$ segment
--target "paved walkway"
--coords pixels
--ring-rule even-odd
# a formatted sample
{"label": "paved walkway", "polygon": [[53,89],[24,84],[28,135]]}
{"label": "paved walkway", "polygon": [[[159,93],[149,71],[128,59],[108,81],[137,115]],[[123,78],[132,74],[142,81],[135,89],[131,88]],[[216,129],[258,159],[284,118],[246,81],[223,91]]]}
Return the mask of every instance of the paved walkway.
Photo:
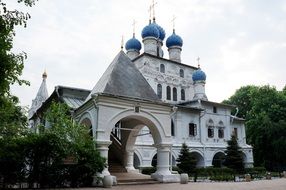
{"label": "paved walkway", "polygon": [[[172,183],[170,184],[161,184],[145,185],[141,185],[113,186],[112,189],[117,190],[135,190],[133,189],[140,190],[286,190],[286,178],[281,178],[283,179],[265,180],[256,181],[248,182],[206,182],[208,183],[203,182],[199,182],[195,183],[191,182],[187,184]],[[85,188],[88,189],[103,190],[103,189],[107,190],[104,188]]]}

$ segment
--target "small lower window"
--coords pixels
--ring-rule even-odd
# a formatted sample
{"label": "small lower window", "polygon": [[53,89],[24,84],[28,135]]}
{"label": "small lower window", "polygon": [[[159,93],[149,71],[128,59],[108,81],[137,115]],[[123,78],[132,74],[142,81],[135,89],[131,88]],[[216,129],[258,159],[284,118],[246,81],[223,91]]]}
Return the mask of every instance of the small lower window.
{"label": "small lower window", "polygon": [[214,136],[214,129],[211,127],[209,127],[208,130],[208,136],[209,138],[213,138]]}
{"label": "small lower window", "polygon": [[218,131],[218,137],[220,138],[224,138],[224,129],[223,128],[219,128]]}
{"label": "small lower window", "polygon": [[175,126],[173,120],[171,120],[171,136],[175,136]]}
{"label": "small lower window", "polygon": [[237,128],[234,128],[234,129],[233,133],[236,138],[238,138],[238,135]]}

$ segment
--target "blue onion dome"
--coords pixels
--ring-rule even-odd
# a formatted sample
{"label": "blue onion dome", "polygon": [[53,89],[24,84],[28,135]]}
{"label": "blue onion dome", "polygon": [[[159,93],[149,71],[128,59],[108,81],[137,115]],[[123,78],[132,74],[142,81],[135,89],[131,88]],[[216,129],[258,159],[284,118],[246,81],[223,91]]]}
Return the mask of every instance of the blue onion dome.
{"label": "blue onion dome", "polygon": [[161,26],[154,22],[153,23],[157,28],[159,31],[159,39],[163,41],[166,35],[165,31]]}
{"label": "blue onion dome", "polygon": [[173,46],[178,46],[182,47],[183,43],[183,41],[181,37],[179,35],[175,34],[175,30],[174,30],[172,35],[167,38],[166,42],[166,46],[169,48]]}
{"label": "blue onion dome", "polygon": [[195,81],[205,81],[206,79],[206,75],[199,67],[198,70],[195,71],[192,75],[192,80]]}
{"label": "blue onion dome", "polygon": [[141,33],[142,38],[144,39],[146,37],[152,37],[159,38],[160,34],[160,33],[157,26],[153,23],[150,23],[150,24],[144,27]]}
{"label": "blue onion dome", "polygon": [[126,42],[125,47],[126,50],[131,50],[133,49],[139,51],[141,50],[141,45],[140,41],[135,38],[135,35],[132,36],[134,37],[130,39]]}

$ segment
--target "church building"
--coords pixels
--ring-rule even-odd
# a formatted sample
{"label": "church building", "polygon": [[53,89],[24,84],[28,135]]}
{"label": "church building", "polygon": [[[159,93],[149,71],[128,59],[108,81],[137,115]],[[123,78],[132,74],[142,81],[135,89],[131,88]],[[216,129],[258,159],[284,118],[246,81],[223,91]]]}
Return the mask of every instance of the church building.
{"label": "church building", "polygon": [[[30,126],[33,128],[41,123],[47,125],[42,114],[49,106],[52,101],[65,102],[70,108],[73,118],[90,129],[90,133],[97,144],[100,154],[107,159],[108,165],[103,171],[103,175],[109,175],[115,172],[138,172],[145,167],[156,166],[156,171],[151,177],[162,182],[178,181],[178,176],[172,172],[172,166],[176,165],[176,161],[183,143],[187,145],[197,161],[197,167],[207,167],[212,166],[221,167],[228,141],[233,133],[236,137],[243,153],[245,167],[253,167],[252,147],[246,144],[246,139],[244,119],[231,115],[231,110],[235,109],[235,106],[209,101],[205,92],[207,78],[198,61],[198,66],[194,66],[181,62],[181,54],[183,46],[183,40],[175,30],[165,40],[166,34],[163,28],[157,24],[154,17],[141,31],[142,42],[136,39],[135,32],[125,45],[126,51],[121,50],[115,57],[99,80],[91,91],[79,88],[60,86],[56,86],[52,94],[48,96],[46,86],[47,74],[43,73],[43,81],[29,111]],[[162,48],[165,44],[168,49],[168,59],[165,55]]]}

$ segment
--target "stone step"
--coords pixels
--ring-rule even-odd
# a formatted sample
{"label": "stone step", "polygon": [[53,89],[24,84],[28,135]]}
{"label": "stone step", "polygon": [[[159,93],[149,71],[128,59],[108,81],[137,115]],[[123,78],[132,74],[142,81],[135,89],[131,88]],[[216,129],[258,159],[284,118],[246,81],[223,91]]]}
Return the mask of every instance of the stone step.
{"label": "stone step", "polygon": [[120,185],[139,185],[152,184],[156,184],[161,183],[153,179],[121,179],[117,181],[117,184]]}
{"label": "stone step", "polygon": [[115,161],[109,161],[108,166],[109,164],[109,168],[108,169],[110,173],[124,173],[128,171],[119,163]]}

